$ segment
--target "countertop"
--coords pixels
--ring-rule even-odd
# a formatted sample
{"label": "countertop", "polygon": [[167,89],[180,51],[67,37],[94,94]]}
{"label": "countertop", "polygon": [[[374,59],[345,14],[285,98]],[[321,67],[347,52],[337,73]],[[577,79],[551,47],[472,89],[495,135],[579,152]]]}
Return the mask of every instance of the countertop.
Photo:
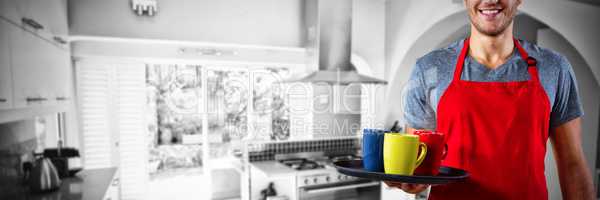
{"label": "countertop", "polygon": [[30,193],[26,185],[16,185],[13,193],[0,195],[0,199],[29,200],[102,200],[118,168],[104,168],[102,169],[98,169],[84,170],[78,173],[73,177],[62,179],[62,181],[60,189],[56,191],[43,193]]}
{"label": "countertop", "polygon": [[292,169],[287,166],[276,161],[260,161],[258,162],[252,162],[251,165],[252,166],[262,172],[268,177],[277,177],[284,176],[295,175],[296,171]]}

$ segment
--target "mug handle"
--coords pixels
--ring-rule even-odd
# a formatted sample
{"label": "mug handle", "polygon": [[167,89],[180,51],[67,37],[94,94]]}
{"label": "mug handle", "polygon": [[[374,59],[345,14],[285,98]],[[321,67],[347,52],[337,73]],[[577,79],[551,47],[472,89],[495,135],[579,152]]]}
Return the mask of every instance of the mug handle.
{"label": "mug handle", "polygon": [[418,167],[422,162],[426,156],[427,152],[427,147],[425,143],[421,142],[420,141],[419,148],[420,148],[419,155],[418,155],[415,167]]}

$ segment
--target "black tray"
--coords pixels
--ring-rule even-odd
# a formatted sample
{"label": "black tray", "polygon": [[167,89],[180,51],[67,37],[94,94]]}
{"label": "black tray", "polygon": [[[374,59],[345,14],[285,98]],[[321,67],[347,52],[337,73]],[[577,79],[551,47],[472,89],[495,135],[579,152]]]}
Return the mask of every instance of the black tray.
{"label": "black tray", "polygon": [[436,176],[421,176],[417,175],[411,176],[400,175],[386,174],[382,172],[374,172],[366,171],[363,167],[362,160],[349,160],[347,161],[340,161],[334,162],[334,165],[339,172],[346,175],[374,180],[383,181],[390,181],[407,183],[424,184],[431,184],[436,185],[447,184],[466,180],[469,176],[468,172],[459,169],[448,167],[442,166],[439,171],[440,173]]}

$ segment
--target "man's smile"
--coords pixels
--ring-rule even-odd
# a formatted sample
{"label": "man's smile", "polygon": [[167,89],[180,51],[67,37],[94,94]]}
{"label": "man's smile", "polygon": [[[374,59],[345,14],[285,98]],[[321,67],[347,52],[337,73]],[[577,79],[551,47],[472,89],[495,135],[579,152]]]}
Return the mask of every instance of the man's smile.
{"label": "man's smile", "polygon": [[485,20],[489,20],[490,21],[496,19],[496,17],[500,14],[501,14],[504,9],[499,7],[494,7],[496,8],[479,8],[478,11],[479,14],[482,15]]}

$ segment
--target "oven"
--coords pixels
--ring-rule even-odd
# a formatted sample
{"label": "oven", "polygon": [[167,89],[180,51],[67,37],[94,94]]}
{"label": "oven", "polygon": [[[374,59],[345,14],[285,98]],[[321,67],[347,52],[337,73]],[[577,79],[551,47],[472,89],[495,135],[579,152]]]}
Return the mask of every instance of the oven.
{"label": "oven", "polygon": [[298,196],[298,200],[337,200],[341,199],[348,200],[367,200],[380,199],[380,182],[376,181],[364,180],[356,180],[356,181],[337,183],[328,184],[312,185],[299,187]]}

